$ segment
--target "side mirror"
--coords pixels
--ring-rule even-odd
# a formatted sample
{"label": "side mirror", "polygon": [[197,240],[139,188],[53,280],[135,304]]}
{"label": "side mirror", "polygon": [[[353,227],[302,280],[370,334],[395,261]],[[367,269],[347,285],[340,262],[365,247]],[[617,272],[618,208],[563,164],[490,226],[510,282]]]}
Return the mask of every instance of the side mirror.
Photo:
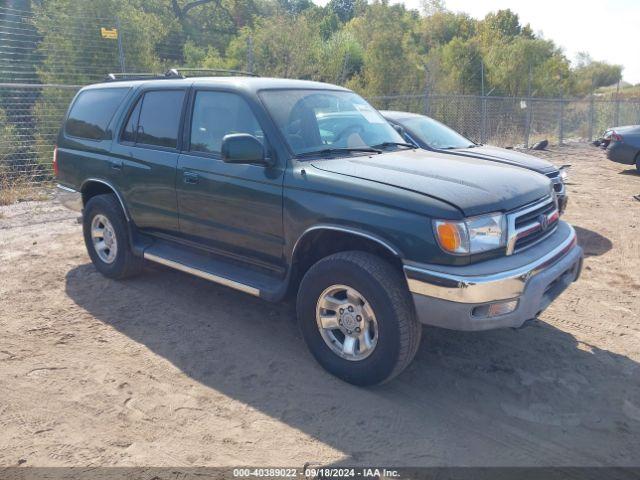
{"label": "side mirror", "polygon": [[249,134],[242,133],[230,134],[224,136],[222,141],[221,150],[223,161],[227,163],[244,164],[255,164],[268,165],[271,163],[267,161],[264,148],[261,142],[255,137]]}

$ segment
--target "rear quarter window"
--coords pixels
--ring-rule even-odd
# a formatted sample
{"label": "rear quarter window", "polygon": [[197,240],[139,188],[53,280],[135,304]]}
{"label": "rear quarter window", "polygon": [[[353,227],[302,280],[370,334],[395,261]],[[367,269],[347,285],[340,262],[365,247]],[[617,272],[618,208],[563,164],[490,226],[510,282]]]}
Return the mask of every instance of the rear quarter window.
{"label": "rear quarter window", "polygon": [[107,138],[107,127],[116,110],[129,89],[127,88],[109,88],[107,89],[93,89],[84,91],[79,94],[72,106],[64,127],[65,134],[70,136],[93,140],[101,140]]}

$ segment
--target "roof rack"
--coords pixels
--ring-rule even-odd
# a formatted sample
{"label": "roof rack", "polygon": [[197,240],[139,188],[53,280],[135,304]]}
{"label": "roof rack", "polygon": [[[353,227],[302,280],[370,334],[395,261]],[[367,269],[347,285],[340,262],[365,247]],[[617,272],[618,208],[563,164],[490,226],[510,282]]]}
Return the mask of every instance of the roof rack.
{"label": "roof rack", "polygon": [[[246,76],[256,77],[260,76],[251,72],[241,70],[229,69],[220,69],[198,68],[172,68],[166,72],[166,75],[175,77],[176,76],[180,77],[185,78],[190,75],[186,75],[184,74],[199,73],[203,73],[208,75],[215,74],[225,74],[229,75]],[[189,76],[195,76],[194,74]]]}
{"label": "roof rack", "polygon": [[140,80],[161,79],[169,78],[166,74],[152,73],[108,73],[105,78],[105,81],[109,82],[120,81]]}
{"label": "roof rack", "polygon": [[258,77],[258,75],[250,72],[240,70],[226,69],[189,68],[172,68],[163,73],[108,73],[106,76],[105,81],[109,82],[122,81],[138,80],[183,79],[187,77],[189,73],[203,73],[208,76],[214,74],[220,74],[246,76]]}

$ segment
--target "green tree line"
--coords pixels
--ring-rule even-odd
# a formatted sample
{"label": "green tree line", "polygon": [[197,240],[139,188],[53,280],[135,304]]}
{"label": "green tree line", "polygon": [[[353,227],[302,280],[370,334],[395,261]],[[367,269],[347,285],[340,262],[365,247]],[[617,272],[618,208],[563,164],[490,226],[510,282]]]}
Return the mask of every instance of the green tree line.
{"label": "green tree line", "polygon": [[593,60],[585,53],[573,67],[560,48],[551,41],[537,35],[510,10],[499,10],[478,21],[465,14],[448,11],[440,1],[427,1],[423,13],[381,0],[331,0],[324,8],[306,0],[44,0],[33,3],[36,27],[40,37],[38,75],[43,82],[51,82],[71,74],[78,84],[94,80],[92,66],[117,65],[115,42],[98,38],[98,27],[110,19],[119,18],[127,69],[157,70],[172,65],[215,68],[250,69],[262,75],[311,79],[343,84],[367,95],[380,95],[425,92],[475,94],[491,90],[493,95],[520,96],[530,92],[536,96],[585,95],[595,88],[616,83],[621,77],[621,67]]}

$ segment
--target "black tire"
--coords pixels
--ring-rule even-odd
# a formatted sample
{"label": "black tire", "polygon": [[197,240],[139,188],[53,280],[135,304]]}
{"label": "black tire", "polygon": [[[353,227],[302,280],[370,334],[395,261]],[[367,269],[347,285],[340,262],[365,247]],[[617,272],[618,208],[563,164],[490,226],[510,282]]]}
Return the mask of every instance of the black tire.
{"label": "black tire", "polygon": [[[83,212],[83,233],[86,247],[91,260],[98,271],[109,278],[122,279],[134,276],[142,270],[143,259],[133,254],[130,246],[128,224],[121,206],[115,194],[104,194],[92,197],[87,203]],[[98,254],[94,246],[91,233],[92,220],[98,215],[104,215],[112,225],[117,243],[117,252],[114,260],[110,263],[103,261]]]}
{"label": "black tire", "polygon": [[[297,297],[297,314],[302,334],[308,347],[315,358],[327,371],[349,383],[361,386],[367,386],[387,382],[402,372],[414,358],[420,343],[422,329],[416,318],[414,306],[404,278],[399,271],[386,261],[372,254],[358,251],[349,251],[331,255],[321,260],[311,267],[302,280]],[[316,320],[316,307],[320,296],[325,289],[336,284],[342,284],[353,288],[362,293],[374,310],[378,325],[378,340],[374,350],[368,357],[357,361],[347,360],[332,351],[321,335]]]}
{"label": "black tire", "polygon": [[640,153],[639,151],[635,158],[635,164],[636,168],[640,173]]}

